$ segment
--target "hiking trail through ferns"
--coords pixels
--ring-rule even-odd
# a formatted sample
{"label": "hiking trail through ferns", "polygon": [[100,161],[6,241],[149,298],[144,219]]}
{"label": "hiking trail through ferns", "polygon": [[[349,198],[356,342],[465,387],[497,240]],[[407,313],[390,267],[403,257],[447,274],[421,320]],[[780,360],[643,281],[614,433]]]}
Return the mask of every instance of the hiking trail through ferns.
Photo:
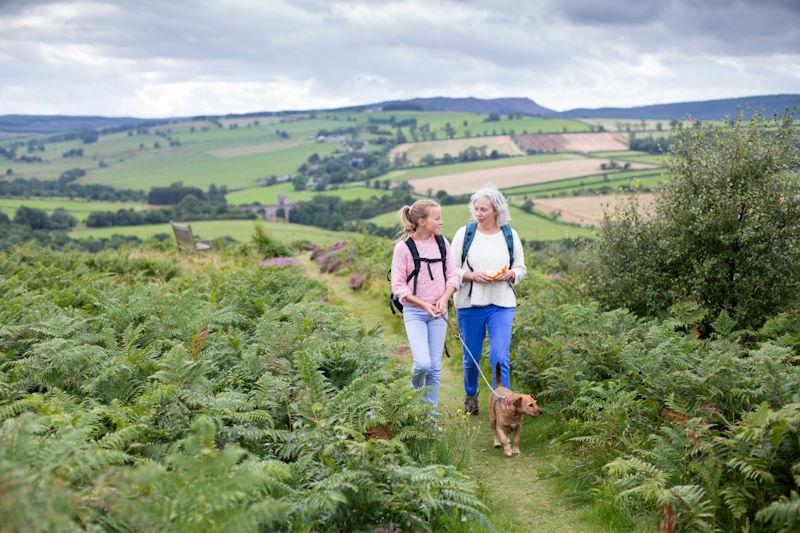
{"label": "hiking trail through ferns", "polygon": [[[558,465],[567,461],[564,456],[548,447],[546,441],[536,439],[536,433],[547,421],[546,417],[525,420],[520,446],[521,454],[512,458],[505,457],[500,449],[493,448],[491,427],[487,410],[487,399],[490,392],[482,383],[479,398],[480,414],[469,419],[469,425],[476,427],[477,435],[473,442],[467,474],[478,484],[481,497],[491,510],[490,518],[497,531],[532,532],[592,532],[605,530],[594,506],[573,502],[557,485],[559,473]],[[394,348],[395,357],[399,364],[410,369],[412,362],[401,317],[392,315],[385,297],[380,292],[383,286],[367,285],[357,291],[350,289],[346,276],[321,273],[318,266],[305,253],[297,256],[306,275],[318,280],[327,286],[332,304],[342,306],[368,328],[380,323],[382,338]],[[440,409],[444,417],[462,416],[464,393],[461,366],[461,349],[450,333],[448,343],[452,358],[443,360],[440,393]]]}

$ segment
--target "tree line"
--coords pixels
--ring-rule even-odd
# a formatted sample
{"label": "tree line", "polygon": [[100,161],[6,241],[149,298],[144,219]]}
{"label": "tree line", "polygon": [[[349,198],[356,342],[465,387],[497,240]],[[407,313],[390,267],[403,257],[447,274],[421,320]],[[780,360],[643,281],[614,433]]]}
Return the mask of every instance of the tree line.
{"label": "tree line", "polygon": [[149,210],[120,209],[116,211],[92,211],[87,218],[86,225],[92,227],[126,226],[165,223],[171,220],[182,221],[214,220],[221,219],[257,219],[256,213],[245,211],[235,206],[229,206],[224,200],[220,201],[219,196],[215,197],[205,194],[203,199],[192,194],[185,195],[175,206]]}
{"label": "tree line", "polygon": [[58,180],[40,180],[36,178],[18,178],[12,181],[0,181],[0,197],[56,197],[79,198],[100,201],[115,201],[144,202],[146,197],[144,192],[126,189],[116,189],[108,186],[97,184],[79,184],[74,182],[79,176],[80,172],[86,172],[81,169],[72,169],[62,173]]}

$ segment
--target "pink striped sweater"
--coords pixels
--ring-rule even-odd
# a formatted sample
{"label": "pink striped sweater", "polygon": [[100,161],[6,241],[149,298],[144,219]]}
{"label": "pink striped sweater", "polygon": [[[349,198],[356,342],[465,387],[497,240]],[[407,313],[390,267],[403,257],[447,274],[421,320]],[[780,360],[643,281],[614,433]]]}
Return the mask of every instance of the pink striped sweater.
{"label": "pink striped sweater", "polygon": [[[435,304],[443,295],[447,285],[459,289],[459,275],[452,254],[449,242],[445,238],[447,279],[445,281],[441,263],[430,263],[430,272],[434,275],[432,280],[428,268],[428,263],[422,260],[417,278],[417,287],[416,296],[425,303]],[[414,268],[413,256],[405,242],[401,241],[395,245],[391,267],[391,289],[403,305],[413,305],[406,302],[405,298],[413,292],[413,278],[410,282],[405,281]],[[414,242],[421,258],[440,258],[439,248],[434,237],[420,241],[415,239]]]}

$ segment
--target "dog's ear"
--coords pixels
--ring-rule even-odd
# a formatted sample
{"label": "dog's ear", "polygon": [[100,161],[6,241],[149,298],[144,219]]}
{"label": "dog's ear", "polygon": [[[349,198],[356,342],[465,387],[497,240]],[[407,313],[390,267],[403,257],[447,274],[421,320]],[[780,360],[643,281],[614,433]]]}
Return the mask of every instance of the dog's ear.
{"label": "dog's ear", "polygon": [[512,402],[514,406],[518,408],[521,406],[522,402],[522,396],[519,396]]}

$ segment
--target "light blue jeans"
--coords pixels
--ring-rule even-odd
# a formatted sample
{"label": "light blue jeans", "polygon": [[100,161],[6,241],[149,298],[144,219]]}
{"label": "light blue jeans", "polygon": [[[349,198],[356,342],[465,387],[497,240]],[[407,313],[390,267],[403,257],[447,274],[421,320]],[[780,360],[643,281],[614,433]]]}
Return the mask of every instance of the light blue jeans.
{"label": "light blue jeans", "polygon": [[441,364],[447,328],[446,320],[440,318],[434,319],[423,309],[408,305],[403,307],[403,317],[409,343],[413,358],[413,363],[411,371],[411,384],[413,388],[429,387],[425,394],[425,399],[435,407],[438,405],[439,390],[441,375]]}
{"label": "light blue jeans", "polygon": [[[467,396],[474,396],[478,393],[479,377],[479,365],[481,358],[482,346],[488,329],[490,352],[490,364],[493,377],[493,386],[497,388],[499,380],[505,388],[510,388],[510,344],[515,308],[506,308],[490,304],[486,306],[465,308],[458,309],[458,322],[462,338],[474,357],[475,363],[465,348],[463,352],[463,368],[465,392]],[[501,365],[502,379],[494,374],[497,361]]]}

